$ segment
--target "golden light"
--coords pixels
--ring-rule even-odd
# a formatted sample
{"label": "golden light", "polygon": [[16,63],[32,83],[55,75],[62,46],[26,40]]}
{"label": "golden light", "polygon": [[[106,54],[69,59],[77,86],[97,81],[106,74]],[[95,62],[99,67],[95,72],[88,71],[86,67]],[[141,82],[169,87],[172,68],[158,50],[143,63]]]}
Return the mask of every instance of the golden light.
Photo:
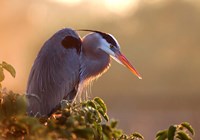
{"label": "golden light", "polygon": [[50,1],[60,3],[66,4],[73,5],[79,4],[82,0],[48,0]]}
{"label": "golden light", "polygon": [[119,14],[123,14],[122,15],[132,8],[132,7],[136,8],[139,2],[139,0],[105,0],[105,4],[107,8],[108,9],[112,12]]}
{"label": "golden light", "polygon": [[[110,11],[111,12],[121,15],[122,15],[126,14],[129,10],[133,8],[136,9],[137,5],[138,7],[139,0],[105,0],[101,1],[97,0],[84,0],[86,1],[91,4],[97,4],[101,6],[103,8],[101,9],[106,9]],[[81,4],[80,3],[85,1],[83,0],[50,0],[49,1],[58,3],[63,4],[67,4],[72,6],[77,4]]]}

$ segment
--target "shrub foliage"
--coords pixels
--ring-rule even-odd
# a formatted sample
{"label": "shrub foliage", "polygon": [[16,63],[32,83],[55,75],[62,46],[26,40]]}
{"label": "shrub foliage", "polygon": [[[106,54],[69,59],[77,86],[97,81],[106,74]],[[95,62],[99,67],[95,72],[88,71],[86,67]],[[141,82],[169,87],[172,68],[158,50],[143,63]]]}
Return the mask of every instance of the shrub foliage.
{"label": "shrub foliage", "polygon": [[[79,103],[70,103],[66,100],[61,101],[61,105],[59,109],[49,117],[42,117],[38,118],[34,117],[29,117],[26,113],[26,100],[25,95],[18,94],[11,91],[7,91],[0,86],[0,138],[4,140],[11,139],[43,140],[48,139],[68,139],[73,140],[77,139],[84,140],[143,140],[144,138],[141,134],[136,132],[130,135],[123,134],[123,131],[117,128],[117,121],[113,120],[109,120],[107,113],[107,108],[103,100],[99,97]],[[190,124],[185,122],[178,125],[174,125],[170,126],[168,130],[159,131],[156,136],[156,140],[172,140],[176,139],[185,140],[192,140],[191,135],[194,135],[194,131]],[[8,71],[14,78],[16,74],[14,68],[9,64],[3,62],[0,66],[0,84],[5,79],[4,73],[4,69]]]}

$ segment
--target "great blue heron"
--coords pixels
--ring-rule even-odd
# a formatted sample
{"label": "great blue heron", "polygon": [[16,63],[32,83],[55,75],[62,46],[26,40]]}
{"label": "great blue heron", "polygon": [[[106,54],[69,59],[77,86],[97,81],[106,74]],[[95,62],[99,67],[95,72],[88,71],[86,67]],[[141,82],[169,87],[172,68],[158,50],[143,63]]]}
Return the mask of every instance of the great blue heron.
{"label": "great blue heron", "polygon": [[42,116],[47,116],[51,114],[53,109],[58,105],[62,99],[73,101],[77,96],[77,94],[81,94],[82,90],[93,80],[97,78],[109,68],[110,64],[110,57],[125,66],[129,69],[140,79],[142,79],[140,75],[120,51],[120,47],[118,42],[111,34],[105,33],[99,31],[91,30],[80,30],[91,32],[85,36],[81,39],[75,30],[70,28],[66,28],[61,30],[56,33],[48,40],[45,43],[41,49],[32,67],[29,77],[27,88],[28,114],[33,115],[39,114]]}

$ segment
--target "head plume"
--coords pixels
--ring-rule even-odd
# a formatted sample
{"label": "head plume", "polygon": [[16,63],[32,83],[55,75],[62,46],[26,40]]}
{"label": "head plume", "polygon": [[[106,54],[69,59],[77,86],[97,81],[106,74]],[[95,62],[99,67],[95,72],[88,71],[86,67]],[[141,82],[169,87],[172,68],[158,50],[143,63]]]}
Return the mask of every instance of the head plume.
{"label": "head plume", "polygon": [[85,29],[79,29],[75,31],[81,31],[94,32],[100,34],[102,37],[103,38],[109,43],[113,45],[114,46],[119,46],[117,40],[110,34],[103,32],[95,30]]}

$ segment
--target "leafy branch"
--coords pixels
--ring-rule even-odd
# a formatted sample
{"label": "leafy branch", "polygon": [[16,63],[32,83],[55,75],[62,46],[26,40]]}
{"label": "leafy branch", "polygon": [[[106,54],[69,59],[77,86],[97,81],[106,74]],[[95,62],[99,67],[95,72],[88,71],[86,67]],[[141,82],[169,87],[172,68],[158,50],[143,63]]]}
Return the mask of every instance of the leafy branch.
{"label": "leafy branch", "polygon": [[[42,118],[29,117],[26,113],[26,100],[25,95],[18,94],[11,91],[2,93],[2,90],[0,90],[0,139],[4,140],[7,139],[20,139],[36,140],[34,139],[42,140],[46,139],[50,140],[59,139],[68,140],[66,139],[74,140],[78,139],[83,140],[144,140],[144,137],[140,133],[136,132],[130,135],[123,134],[123,131],[117,128],[117,120],[110,120],[107,114],[107,109],[106,105],[102,99],[98,97],[93,98],[95,99],[85,101],[80,103],[71,103],[66,100],[61,101],[61,105],[59,109],[53,114],[49,117],[40,117]],[[168,128],[170,129],[163,130],[158,132],[156,136],[156,140],[172,140],[176,139],[183,140],[192,140],[192,136],[195,134],[194,130],[190,124],[186,122],[177,125],[173,125]],[[16,73],[14,68],[9,64],[3,61],[0,65],[0,84],[5,78],[4,73],[4,69],[8,71],[15,78]]]}
{"label": "leafy branch", "polygon": [[159,131],[156,136],[156,140],[174,140],[175,138],[181,140],[192,140],[192,137],[188,134],[190,133],[193,137],[195,134],[194,129],[192,127],[189,123],[185,122],[182,123],[178,125],[172,125],[168,128],[170,129]]}
{"label": "leafy branch", "polygon": [[4,70],[8,71],[12,76],[13,77],[15,78],[16,74],[16,72],[13,66],[3,61],[4,62],[0,63],[0,90],[2,87],[1,82],[5,79]]}

